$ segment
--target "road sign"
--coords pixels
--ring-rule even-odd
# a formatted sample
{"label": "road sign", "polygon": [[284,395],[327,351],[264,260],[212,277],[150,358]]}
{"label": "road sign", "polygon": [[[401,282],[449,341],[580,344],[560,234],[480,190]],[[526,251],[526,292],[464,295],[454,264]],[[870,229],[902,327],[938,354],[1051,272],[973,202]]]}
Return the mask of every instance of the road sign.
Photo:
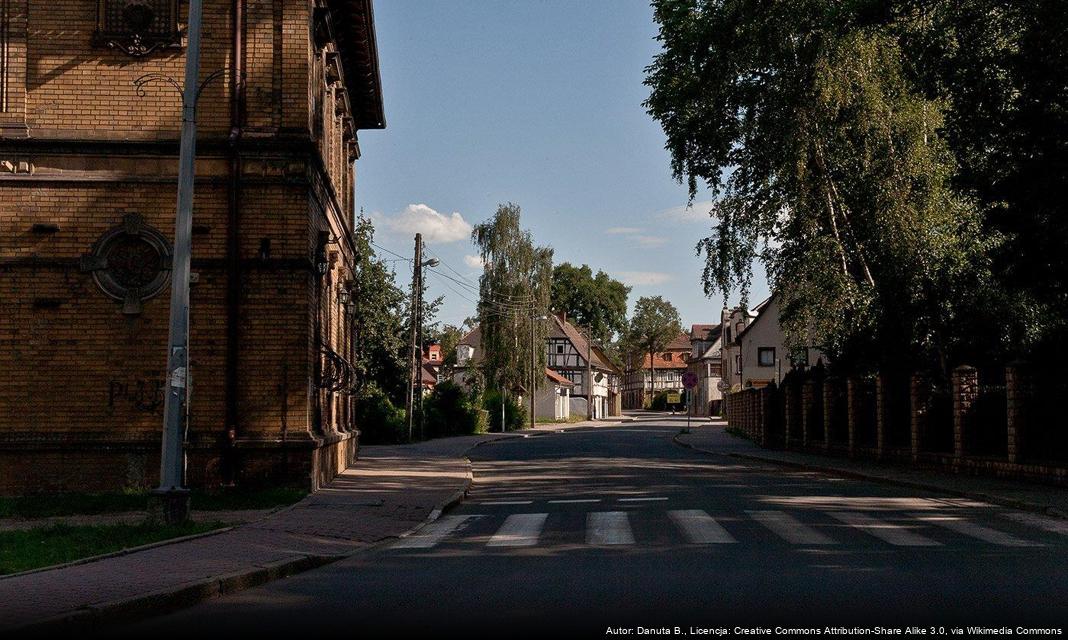
{"label": "road sign", "polygon": [[676,392],[668,392],[666,400],[667,404],[680,404],[682,400],[681,399],[681,394]]}
{"label": "road sign", "polygon": [[697,374],[691,371],[688,371],[683,374],[682,379],[683,384],[685,388],[692,389],[696,387],[698,383],[698,378]]}

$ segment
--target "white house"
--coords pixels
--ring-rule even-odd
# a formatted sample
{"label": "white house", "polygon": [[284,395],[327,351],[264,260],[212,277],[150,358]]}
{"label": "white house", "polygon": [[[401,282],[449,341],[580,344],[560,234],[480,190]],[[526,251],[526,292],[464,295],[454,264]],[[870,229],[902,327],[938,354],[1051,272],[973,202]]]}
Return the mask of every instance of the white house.
{"label": "white house", "polygon": [[695,324],[691,326],[690,336],[691,352],[687,370],[697,375],[698,383],[693,392],[692,408],[695,415],[713,415],[719,412],[719,404],[722,398],[721,380],[722,342],[722,324]]}
{"label": "white house", "polygon": [[577,413],[589,411],[587,403],[592,403],[592,415],[595,420],[619,414],[619,392],[620,374],[601,349],[589,342],[583,334],[561,314],[550,316],[546,344],[546,360],[548,367],[573,383],[571,411]]}
{"label": "white house", "polygon": [[683,388],[682,375],[687,369],[691,350],[690,337],[682,331],[663,351],[652,354],[632,354],[628,360],[628,366],[625,380],[623,406],[628,409],[639,409],[647,407],[660,392],[681,392]]}
{"label": "white house", "polygon": [[806,348],[792,354],[785,344],[785,336],[780,323],[780,307],[778,297],[773,295],[750,310],[738,307],[732,310],[724,309],[722,315],[722,371],[731,391],[752,387],[762,387],[772,382],[780,384],[784,376],[797,365],[807,366],[814,365],[818,359],[825,358],[818,349]]}
{"label": "white house", "polygon": [[[535,413],[536,418],[543,418],[558,421],[566,421],[570,418],[573,400],[572,391],[577,385],[566,376],[554,370],[550,367],[546,367],[543,380],[539,385],[534,395]],[[482,361],[483,354],[480,329],[476,326],[458,342],[456,349],[456,365],[453,369],[453,382],[468,389],[474,381],[478,364]],[[581,415],[586,416],[585,399],[581,403]],[[518,398],[529,410],[528,397]]]}

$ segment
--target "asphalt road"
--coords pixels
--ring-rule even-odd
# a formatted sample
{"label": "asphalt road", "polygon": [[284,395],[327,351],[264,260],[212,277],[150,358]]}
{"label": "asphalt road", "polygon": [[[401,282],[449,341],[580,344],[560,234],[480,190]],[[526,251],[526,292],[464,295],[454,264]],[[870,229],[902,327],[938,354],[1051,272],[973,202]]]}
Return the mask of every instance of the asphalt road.
{"label": "asphalt road", "polygon": [[500,441],[472,451],[475,483],[467,500],[419,534],[340,563],[110,633],[132,636],[303,635],[322,632],[392,634],[534,637],[550,632],[580,637],[604,637],[609,628],[681,628],[852,626],[921,627],[985,626],[1068,627],[1068,531],[1064,522],[957,498],[757,464],[688,450],[671,441],[685,419],[658,417],[621,426]]}

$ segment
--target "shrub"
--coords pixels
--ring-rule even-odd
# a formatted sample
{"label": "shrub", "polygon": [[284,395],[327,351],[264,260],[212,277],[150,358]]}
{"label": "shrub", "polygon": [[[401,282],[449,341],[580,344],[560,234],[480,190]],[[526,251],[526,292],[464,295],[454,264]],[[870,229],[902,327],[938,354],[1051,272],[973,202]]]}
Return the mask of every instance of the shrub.
{"label": "shrub", "polygon": [[486,419],[461,387],[452,382],[443,382],[436,386],[433,393],[423,401],[425,435],[430,438],[457,435],[467,435],[485,432],[487,426]]}
{"label": "shrub", "polygon": [[[501,393],[496,390],[488,390],[483,395],[483,408],[489,413],[489,426],[491,431],[501,431]],[[522,428],[525,424],[526,417],[523,409],[516,401],[513,396],[505,396],[505,430],[514,430]]]}
{"label": "shrub", "polygon": [[372,387],[357,399],[355,406],[355,418],[357,427],[361,432],[361,444],[396,444],[407,440],[407,432],[404,408],[395,407],[388,397],[379,389]]}

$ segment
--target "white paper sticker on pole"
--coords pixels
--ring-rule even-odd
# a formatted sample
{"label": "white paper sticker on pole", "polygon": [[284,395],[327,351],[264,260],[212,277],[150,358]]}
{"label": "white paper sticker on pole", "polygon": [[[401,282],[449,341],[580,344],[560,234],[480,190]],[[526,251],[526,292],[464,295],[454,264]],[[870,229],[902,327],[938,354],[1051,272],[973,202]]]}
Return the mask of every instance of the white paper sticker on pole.
{"label": "white paper sticker on pole", "polygon": [[170,383],[171,386],[177,388],[185,388],[186,384],[186,367],[177,367],[172,373]]}

